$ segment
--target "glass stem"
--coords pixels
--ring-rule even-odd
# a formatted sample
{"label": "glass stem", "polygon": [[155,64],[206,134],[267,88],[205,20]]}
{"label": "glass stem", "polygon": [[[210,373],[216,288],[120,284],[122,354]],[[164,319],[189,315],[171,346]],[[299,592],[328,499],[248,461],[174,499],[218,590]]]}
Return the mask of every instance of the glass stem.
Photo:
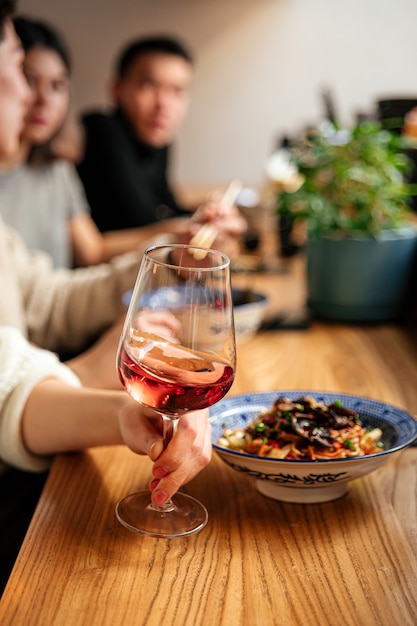
{"label": "glass stem", "polygon": [[[164,448],[166,448],[174,435],[176,431],[179,419],[179,417],[171,417],[161,414],[163,422],[163,429],[162,431]],[[163,505],[156,505],[151,502],[151,508],[160,513],[168,513],[173,511],[175,507],[171,499]]]}
{"label": "glass stem", "polygon": [[166,448],[174,435],[176,431],[179,419],[179,417],[177,416],[170,417],[163,414],[161,416],[163,420],[163,438],[164,448]]}

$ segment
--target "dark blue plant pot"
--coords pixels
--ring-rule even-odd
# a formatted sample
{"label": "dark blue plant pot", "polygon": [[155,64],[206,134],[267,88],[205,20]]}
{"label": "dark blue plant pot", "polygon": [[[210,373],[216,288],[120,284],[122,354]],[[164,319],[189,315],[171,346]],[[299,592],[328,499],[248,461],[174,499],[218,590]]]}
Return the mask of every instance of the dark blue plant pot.
{"label": "dark blue plant pot", "polygon": [[308,305],[314,315],[330,319],[348,321],[380,321],[397,319],[404,313],[410,288],[410,283],[415,267],[417,251],[417,230],[411,227],[395,231],[386,231],[376,238],[360,234],[349,238],[334,232],[321,238],[309,240],[307,246],[307,279]]}

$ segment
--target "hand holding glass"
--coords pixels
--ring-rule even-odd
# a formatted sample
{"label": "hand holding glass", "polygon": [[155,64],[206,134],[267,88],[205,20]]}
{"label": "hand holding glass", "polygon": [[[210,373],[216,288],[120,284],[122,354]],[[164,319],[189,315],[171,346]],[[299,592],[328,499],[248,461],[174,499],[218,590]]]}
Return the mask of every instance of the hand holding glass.
{"label": "hand holding glass", "polygon": [[[162,417],[165,448],[175,433],[177,422],[185,412],[209,407],[219,401],[231,387],[234,378],[236,357],[230,275],[230,263],[228,257],[220,252],[185,245],[154,246],[145,252],[130,303],[119,345],[117,363],[119,374],[125,389],[138,402],[157,411]],[[148,490],[126,496],[117,504],[116,514],[120,522],[130,529],[143,534],[160,537],[173,537],[191,534],[203,528],[207,521],[207,511],[203,505],[190,496],[180,493],[162,507],[152,504]]]}

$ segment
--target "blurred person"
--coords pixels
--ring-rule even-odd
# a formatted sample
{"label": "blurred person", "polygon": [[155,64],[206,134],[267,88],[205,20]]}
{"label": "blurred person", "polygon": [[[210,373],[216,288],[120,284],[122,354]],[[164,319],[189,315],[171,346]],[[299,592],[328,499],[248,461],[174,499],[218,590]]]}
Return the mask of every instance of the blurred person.
{"label": "blurred person", "polygon": [[[0,221],[0,283],[2,296],[0,300],[0,480],[2,499],[0,518],[2,536],[0,562],[1,586],[5,583],[43,481],[54,454],[97,446],[125,443],[137,454],[147,454],[154,462],[151,488],[153,503],[161,505],[208,463],[211,453],[211,439],[207,411],[191,412],[181,419],[177,432],[167,448],[163,449],[161,433],[155,412],[138,405],[122,388],[116,377],[114,362],[123,308],[120,297],[134,282],[141,256],[139,252],[115,259],[112,263],[79,270],[53,269],[50,257],[42,252],[30,252],[19,236]],[[14,6],[14,0],[0,0],[0,159],[16,153],[30,94],[22,69],[24,54],[10,19]],[[110,326],[108,331],[86,352],[65,364],[51,351],[63,347],[78,347]],[[40,481],[29,481],[28,476],[38,474]]]}
{"label": "blurred person", "polygon": [[[166,231],[184,235],[190,226],[190,220],[176,220],[175,225],[166,222],[155,228],[134,229],[126,233],[100,233],[90,214],[90,210],[83,188],[73,164],[55,154],[68,115],[70,100],[70,79],[71,63],[68,48],[59,33],[49,25],[41,21],[18,16],[13,23],[25,51],[24,69],[31,93],[25,123],[17,153],[0,159],[0,203],[3,219],[17,230],[31,249],[40,249],[49,253],[58,267],[84,266],[108,261],[116,255],[136,249],[139,243],[147,240],[155,234]],[[204,208],[194,219],[194,226],[203,212]]]}
{"label": "blurred person", "polygon": [[52,146],[67,119],[70,102],[70,56],[64,42],[57,33],[46,24],[18,16],[14,21],[15,29],[25,51],[24,70],[30,89],[30,96],[26,118],[17,152],[3,157],[0,161],[0,206],[3,220],[18,231],[30,249],[40,249],[51,255],[57,267],[70,267],[74,265],[87,265],[108,260],[103,253],[100,234],[91,218],[82,185],[73,165],[67,161],[55,158]]}
{"label": "blurred person", "polygon": [[111,93],[114,109],[108,112],[88,112],[82,118],[85,134],[84,155],[78,167],[91,207],[93,218],[101,231],[143,226],[188,213],[186,209],[178,205],[168,181],[168,164],[170,147],[189,108],[189,92],[193,72],[191,55],[181,42],[167,37],[150,37],[132,41],[122,50],[116,63],[115,74],[112,80]]}
{"label": "blurred person", "polygon": [[[171,188],[168,175],[171,146],[188,111],[193,70],[192,55],[180,40],[170,37],[150,36],[132,41],[122,50],[117,61],[111,91],[114,108],[108,112],[88,112],[82,118],[85,140],[84,153],[78,168],[91,209],[92,217],[101,231],[121,230],[168,223],[168,231],[180,217],[187,214],[187,210],[180,206]],[[228,209],[230,222],[230,232],[239,238],[246,228],[246,223],[235,207]],[[231,257],[239,252],[237,246],[233,251],[225,250]],[[218,208],[220,213],[227,210],[219,203]]]}

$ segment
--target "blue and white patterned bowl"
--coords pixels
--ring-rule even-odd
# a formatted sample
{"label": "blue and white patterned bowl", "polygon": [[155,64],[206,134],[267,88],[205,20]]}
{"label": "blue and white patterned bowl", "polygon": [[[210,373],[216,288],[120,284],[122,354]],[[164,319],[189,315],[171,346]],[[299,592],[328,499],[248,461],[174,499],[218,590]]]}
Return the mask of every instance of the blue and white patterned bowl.
{"label": "blue and white patterned bowl", "polygon": [[[210,409],[210,420],[213,428],[212,439],[214,449],[224,462],[234,469],[254,478],[256,487],[262,494],[278,500],[302,503],[312,503],[330,501],[342,496],[348,491],[348,483],[377,469],[388,459],[390,454],[396,453],[412,443],[417,437],[417,421],[408,413],[394,406],[368,398],[340,393],[331,393],[316,391],[296,391],[278,390],[280,391],[247,394],[224,399]],[[279,395],[295,399],[301,396],[312,396],[315,400],[328,404],[339,399],[344,406],[358,412],[364,425],[382,429],[383,451],[367,456],[311,461],[278,459],[257,456],[226,449],[216,443],[222,435],[223,427],[232,428],[244,428],[261,412],[270,408]]]}

